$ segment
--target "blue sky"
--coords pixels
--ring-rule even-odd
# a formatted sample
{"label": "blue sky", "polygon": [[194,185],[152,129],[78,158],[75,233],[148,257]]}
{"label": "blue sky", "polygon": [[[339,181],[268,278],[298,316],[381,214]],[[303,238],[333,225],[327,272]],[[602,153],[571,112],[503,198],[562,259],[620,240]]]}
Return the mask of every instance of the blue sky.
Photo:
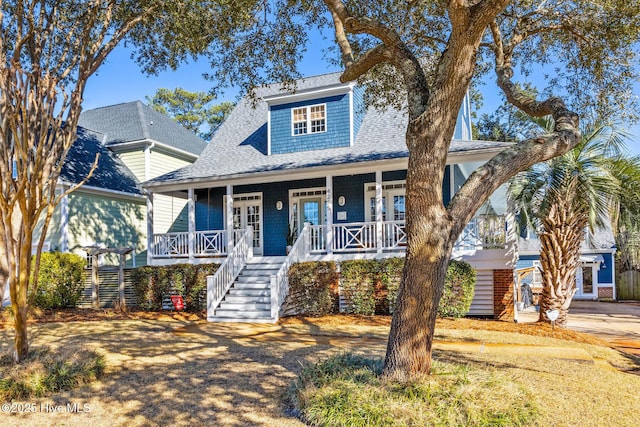
{"label": "blue sky", "polygon": [[[158,88],[172,88],[181,87],[190,91],[207,91],[211,88],[212,84],[201,76],[210,69],[207,60],[186,63],[175,71],[166,71],[156,76],[145,76],[130,57],[130,50],[120,47],[115,50],[95,75],[90,78],[85,91],[83,109],[89,109],[137,100],[146,101],[145,96],[152,96]],[[316,49],[310,48],[300,65],[300,70],[303,75],[316,75],[340,70],[322,59],[322,48],[329,42],[316,35],[314,42],[322,46]],[[489,83],[482,88],[485,101],[481,112],[491,112],[500,104],[499,96],[494,95],[499,91],[493,83]],[[632,155],[640,155],[640,123],[631,127],[630,131],[636,136],[635,141],[628,144]],[[238,91],[230,88],[220,97],[219,101],[230,100],[234,101]],[[640,82],[636,82],[634,94],[640,97]]]}

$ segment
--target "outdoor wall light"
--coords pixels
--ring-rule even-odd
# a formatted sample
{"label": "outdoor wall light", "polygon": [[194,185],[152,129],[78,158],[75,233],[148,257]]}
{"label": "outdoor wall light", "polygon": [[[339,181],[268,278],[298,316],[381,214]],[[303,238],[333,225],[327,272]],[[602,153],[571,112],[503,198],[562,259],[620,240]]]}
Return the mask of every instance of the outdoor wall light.
{"label": "outdoor wall light", "polygon": [[346,202],[345,196],[341,195],[340,197],[339,195],[338,201],[338,205],[340,206],[344,206]]}
{"label": "outdoor wall light", "polygon": [[279,199],[276,203],[276,209],[279,211],[283,209],[283,202],[280,200]]}

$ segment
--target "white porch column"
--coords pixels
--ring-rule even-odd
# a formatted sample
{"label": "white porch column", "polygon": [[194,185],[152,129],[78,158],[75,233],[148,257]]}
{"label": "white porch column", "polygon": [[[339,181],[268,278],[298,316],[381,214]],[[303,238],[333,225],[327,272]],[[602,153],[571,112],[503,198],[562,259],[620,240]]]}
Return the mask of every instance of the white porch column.
{"label": "white porch column", "polygon": [[149,191],[147,193],[147,264],[151,265],[153,260],[154,249],[154,239],[153,234],[154,230],[153,223],[153,201],[154,197],[153,192]]}
{"label": "white porch column", "polygon": [[189,259],[193,261],[195,254],[195,233],[196,229],[195,216],[195,209],[194,188],[188,188],[188,251]]}
{"label": "white porch column", "polygon": [[326,246],[327,254],[331,255],[333,252],[333,239],[334,241],[333,229],[333,178],[331,175],[327,175],[326,178]]}
{"label": "white porch column", "polygon": [[226,216],[225,214],[226,223],[225,228],[227,232],[227,253],[230,252],[232,246],[234,245],[233,238],[234,231],[233,226],[233,187],[230,183],[226,187],[225,203],[226,209]]}
{"label": "white porch column", "polygon": [[377,253],[382,253],[383,241],[383,209],[382,205],[383,201],[382,190],[382,171],[376,171],[375,198],[375,209],[376,231],[376,243]]}
{"label": "white porch column", "polygon": [[617,301],[617,287],[615,269],[615,250],[613,251],[611,255],[612,259],[611,268],[612,279],[611,281],[613,285],[613,290],[612,297],[614,301]]}

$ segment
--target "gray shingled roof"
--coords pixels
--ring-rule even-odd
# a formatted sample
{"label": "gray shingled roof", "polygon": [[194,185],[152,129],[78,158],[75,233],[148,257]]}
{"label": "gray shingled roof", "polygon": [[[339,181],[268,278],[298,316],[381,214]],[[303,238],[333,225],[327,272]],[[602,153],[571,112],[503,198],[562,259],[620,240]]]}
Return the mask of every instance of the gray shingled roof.
{"label": "gray shingled roof", "polygon": [[167,116],[152,109],[140,101],[130,102],[103,107],[85,111],[80,115],[79,126],[103,133],[106,137],[106,145],[115,145],[133,141],[152,140],[198,156],[208,144],[195,134],[172,120]]}
{"label": "gray shingled roof", "polygon": [[[256,90],[258,101],[254,109],[251,98],[245,97],[239,103],[217,132],[212,140],[195,163],[191,165],[152,180],[147,183],[167,183],[206,179],[212,177],[236,176],[271,171],[294,170],[317,166],[333,165],[408,157],[405,136],[407,118],[401,111],[393,110],[379,111],[373,108],[368,109],[352,147],[345,147],[280,154],[267,155],[267,119],[268,105],[262,98],[271,95],[283,93],[281,86],[275,84]],[[499,149],[509,145],[504,143],[473,141],[453,141],[449,153],[495,149]],[[299,80],[296,87],[298,91],[306,89],[339,84],[339,72]]]}
{"label": "gray shingled roof", "polygon": [[103,189],[119,191],[138,195],[142,194],[139,182],[118,156],[109,149],[102,143],[103,135],[97,132],[79,127],[77,137],[68,154],[61,173],[62,180],[71,183],[77,183],[82,181],[88,174],[97,154],[100,154],[97,168],[85,185]]}
{"label": "gray shingled roof", "polygon": [[[592,237],[583,241],[580,248],[581,252],[588,252],[592,250],[607,250],[615,247],[616,245],[614,234],[613,233],[609,222],[605,227],[596,229]],[[518,248],[519,252],[540,252],[541,248],[540,240],[536,238],[532,238],[526,239],[522,238],[518,238]]]}

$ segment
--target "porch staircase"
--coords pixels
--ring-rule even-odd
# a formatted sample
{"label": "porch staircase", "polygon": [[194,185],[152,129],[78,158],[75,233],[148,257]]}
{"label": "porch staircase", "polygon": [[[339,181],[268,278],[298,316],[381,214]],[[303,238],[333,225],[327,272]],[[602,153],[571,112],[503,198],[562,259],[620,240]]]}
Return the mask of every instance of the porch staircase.
{"label": "porch staircase", "polygon": [[270,286],[271,276],[277,273],[286,257],[253,257],[248,260],[246,265],[240,273],[227,293],[215,311],[213,317],[209,317],[208,321],[219,322],[271,323],[275,321],[271,316],[271,295]]}

